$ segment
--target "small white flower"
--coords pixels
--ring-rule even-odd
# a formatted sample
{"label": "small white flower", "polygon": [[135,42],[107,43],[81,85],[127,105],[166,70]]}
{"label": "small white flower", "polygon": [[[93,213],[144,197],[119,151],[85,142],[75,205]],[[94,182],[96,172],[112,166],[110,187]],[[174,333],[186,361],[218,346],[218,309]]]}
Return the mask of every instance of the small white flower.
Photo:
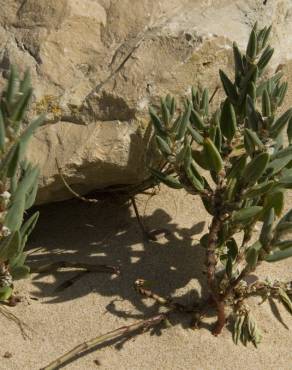
{"label": "small white flower", "polygon": [[10,229],[8,227],[4,226],[2,228],[2,235],[5,237],[9,236],[11,233]]}
{"label": "small white flower", "polygon": [[8,191],[4,191],[1,195],[1,199],[2,198],[5,200],[9,200],[11,196],[11,195]]}

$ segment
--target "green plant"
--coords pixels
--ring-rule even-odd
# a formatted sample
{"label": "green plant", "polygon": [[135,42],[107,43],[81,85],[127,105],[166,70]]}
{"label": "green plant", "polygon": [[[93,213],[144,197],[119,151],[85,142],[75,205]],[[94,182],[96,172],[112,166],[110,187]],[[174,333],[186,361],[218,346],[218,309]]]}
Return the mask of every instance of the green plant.
{"label": "green plant", "polygon": [[28,238],[36,223],[39,215],[37,211],[29,219],[23,222],[25,211],[33,205],[37,191],[39,170],[37,166],[34,166],[24,159],[24,156],[28,142],[35,129],[43,122],[43,116],[41,116],[28,125],[24,124],[25,115],[32,93],[29,71],[24,74],[23,79],[19,79],[18,73],[15,67],[11,67],[9,80],[6,88],[1,95],[0,106],[0,227],[0,301],[13,300],[13,281],[19,279],[26,277],[29,273],[29,268],[25,263],[26,256],[24,252],[24,248]]}
{"label": "green plant", "polygon": [[[217,310],[217,321],[213,333],[218,336],[226,322],[226,305],[233,307],[234,324],[234,342],[241,340],[245,345],[249,340],[256,345],[260,342],[261,336],[246,301],[247,296],[259,293],[265,300],[267,297],[279,299],[292,314],[291,291],[291,283],[258,281],[248,286],[244,279],[249,273],[253,272],[262,261],[273,262],[292,256],[292,240],[287,240],[286,234],[292,230],[292,210],[281,217],[284,205],[284,195],[287,189],[292,188],[292,108],[279,116],[275,113],[283,102],[287,89],[287,82],[281,82],[282,73],[277,73],[268,79],[264,73],[274,51],[268,43],[271,27],[259,29],[256,23],[251,32],[245,54],[233,43],[234,63],[234,79],[232,80],[220,69],[220,77],[226,97],[218,109],[211,112],[208,89],[200,90],[192,88],[191,97],[185,99],[183,109],[178,109],[174,98],[169,95],[162,99],[159,113],[151,107],[150,112],[151,120],[155,130],[155,139],[163,159],[159,169],[149,169],[158,181],[176,189],[184,189],[189,193],[199,196],[212,219],[208,233],[201,238],[201,245],[206,248],[206,261],[207,279],[212,301]],[[261,223],[260,235],[255,235],[255,227]],[[289,140],[284,140],[285,130]]]}

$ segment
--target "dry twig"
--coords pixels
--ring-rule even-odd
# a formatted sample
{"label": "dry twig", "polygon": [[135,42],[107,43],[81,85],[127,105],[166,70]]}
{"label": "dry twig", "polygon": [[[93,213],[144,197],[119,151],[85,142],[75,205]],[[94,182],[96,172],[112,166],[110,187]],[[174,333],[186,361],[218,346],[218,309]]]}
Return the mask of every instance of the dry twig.
{"label": "dry twig", "polygon": [[159,314],[148,319],[136,322],[130,325],[121,327],[117,329],[84,342],[63,355],[48,365],[40,370],[52,370],[56,369],[68,361],[72,360],[75,356],[83,352],[93,348],[98,345],[113,339],[117,339],[138,331],[144,332],[150,328],[158,325],[163,322],[166,318],[166,314]]}
{"label": "dry twig", "polygon": [[30,338],[26,331],[26,329],[32,330],[27,324],[22,321],[8,309],[2,305],[0,303],[0,313],[5,316],[8,320],[13,321],[19,328],[24,339]]}

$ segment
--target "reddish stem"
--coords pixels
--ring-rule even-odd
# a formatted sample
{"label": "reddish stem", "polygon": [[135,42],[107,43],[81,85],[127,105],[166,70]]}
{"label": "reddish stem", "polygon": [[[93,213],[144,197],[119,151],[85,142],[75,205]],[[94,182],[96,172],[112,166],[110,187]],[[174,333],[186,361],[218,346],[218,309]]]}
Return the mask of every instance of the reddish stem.
{"label": "reddish stem", "polygon": [[214,329],[213,328],[212,334],[215,336],[219,335],[224,327],[226,322],[225,311],[225,307],[224,300],[217,299],[219,300],[216,301],[217,315],[217,320]]}
{"label": "reddish stem", "polygon": [[217,312],[217,321],[214,329],[212,333],[216,336],[220,334],[225,324],[226,319],[225,318],[225,313],[224,298],[218,293],[218,289],[215,275],[216,269],[217,260],[215,252],[217,244],[218,237],[218,233],[220,230],[222,222],[221,222],[220,218],[215,216],[213,219],[210,229],[208,243],[206,264],[207,266],[207,275],[208,285],[210,289],[212,298],[216,306]]}

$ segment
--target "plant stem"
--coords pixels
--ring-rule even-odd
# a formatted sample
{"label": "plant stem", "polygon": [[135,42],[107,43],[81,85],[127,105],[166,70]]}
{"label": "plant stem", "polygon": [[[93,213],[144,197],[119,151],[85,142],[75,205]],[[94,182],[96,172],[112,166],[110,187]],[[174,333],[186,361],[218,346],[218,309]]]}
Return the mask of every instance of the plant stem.
{"label": "plant stem", "polygon": [[229,286],[226,289],[223,295],[223,298],[226,299],[229,295],[237,286],[242,280],[248,272],[249,270],[246,265],[238,276],[237,278],[230,282]]}
{"label": "plant stem", "polygon": [[218,336],[216,335],[220,334],[225,324],[225,318],[224,301],[220,296],[217,291],[218,289],[215,275],[216,269],[217,259],[215,253],[217,245],[218,233],[221,227],[222,223],[220,220],[220,218],[215,216],[213,219],[210,229],[209,236],[207,251],[206,261],[207,269],[207,278],[208,284],[211,294],[212,299],[216,305],[217,313],[217,321],[213,330],[213,335]]}
{"label": "plant stem", "polygon": [[150,236],[146,229],[140,216],[139,212],[134,195],[130,197],[132,203],[136,218],[142,232],[144,237],[147,239],[150,239]]}
{"label": "plant stem", "polygon": [[66,362],[71,360],[77,355],[81,352],[86,351],[104,342],[121,337],[140,330],[143,331],[155,326],[163,322],[166,318],[166,314],[159,314],[148,319],[136,322],[130,325],[121,327],[117,329],[84,342],[78,345],[71,350],[55,360],[40,370],[52,370],[56,369],[62,365]]}
{"label": "plant stem", "polygon": [[166,298],[159,295],[155,293],[150,289],[146,287],[145,286],[146,281],[142,279],[137,279],[135,282],[134,286],[136,291],[140,294],[148,298],[150,298],[157,302],[157,303],[161,305],[169,308],[177,312],[193,313],[194,309],[181,304],[176,302],[173,302],[171,298]]}
{"label": "plant stem", "polygon": [[220,229],[221,225],[219,218],[215,217],[214,217],[211,225],[208,239],[207,256],[207,262],[206,260],[207,268],[207,278],[208,284],[212,291],[216,289],[215,271],[217,260],[215,253],[216,247],[217,245],[218,233]]}

